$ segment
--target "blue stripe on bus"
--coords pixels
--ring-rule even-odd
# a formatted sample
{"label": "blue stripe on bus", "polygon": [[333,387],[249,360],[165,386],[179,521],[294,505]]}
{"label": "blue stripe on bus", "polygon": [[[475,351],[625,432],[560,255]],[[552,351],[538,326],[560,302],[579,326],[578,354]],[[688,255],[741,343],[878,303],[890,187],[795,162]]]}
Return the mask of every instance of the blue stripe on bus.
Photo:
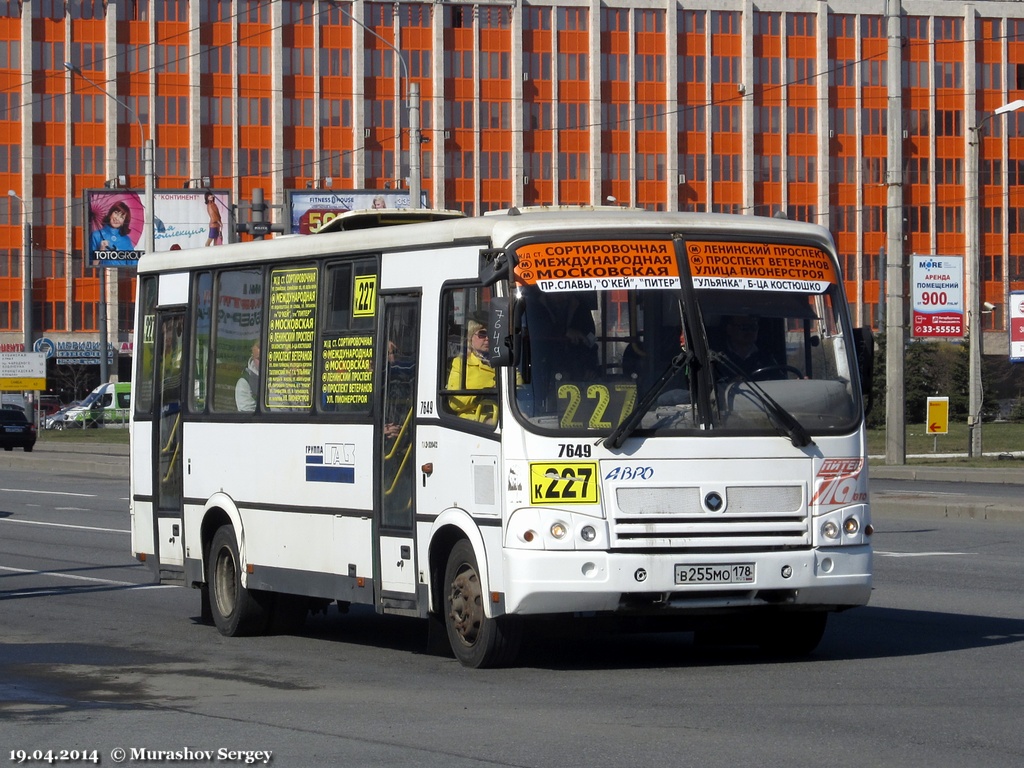
{"label": "blue stripe on bus", "polygon": [[348,466],[325,466],[321,464],[313,464],[307,463],[306,470],[306,482],[315,482],[354,483],[354,467]]}

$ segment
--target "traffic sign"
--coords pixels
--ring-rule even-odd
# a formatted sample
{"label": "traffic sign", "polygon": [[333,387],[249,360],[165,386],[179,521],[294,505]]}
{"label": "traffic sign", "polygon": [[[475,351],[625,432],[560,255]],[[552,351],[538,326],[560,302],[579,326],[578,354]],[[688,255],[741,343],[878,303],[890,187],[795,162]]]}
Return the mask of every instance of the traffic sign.
{"label": "traffic sign", "polygon": [[935,435],[948,433],[949,411],[949,397],[927,397],[927,415],[926,419],[927,433]]}
{"label": "traffic sign", "polygon": [[38,352],[16,352],[14,353],[0,353],[0,390],[11,391],[46,390],[46,357],[44,353]]}

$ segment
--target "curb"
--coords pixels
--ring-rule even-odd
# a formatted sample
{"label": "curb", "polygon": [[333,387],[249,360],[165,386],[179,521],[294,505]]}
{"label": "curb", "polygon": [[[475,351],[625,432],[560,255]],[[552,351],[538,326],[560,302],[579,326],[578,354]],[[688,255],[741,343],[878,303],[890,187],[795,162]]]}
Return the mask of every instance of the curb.
{"label": "curb", "polygon": [[0,468],[45,473],[58,471],[62,474],[76,476],[95,476],[113,478],[122,478],[127,481],[129,477],[129,446],[118,444],[93,444],[85,443],[37,441],[32,453],[19,450],[0,451]]}
{"label": "curb", "polygon": [[883,494],[875,492],[871,497],[871,509],[872,519],[877,523],[878,519],[893,518],[961,519],[966,520],[1024,523],[1024,506],[1016,507],[1004,504],[945,504],[933,501],[924,502],[910,495],[900,494]]}

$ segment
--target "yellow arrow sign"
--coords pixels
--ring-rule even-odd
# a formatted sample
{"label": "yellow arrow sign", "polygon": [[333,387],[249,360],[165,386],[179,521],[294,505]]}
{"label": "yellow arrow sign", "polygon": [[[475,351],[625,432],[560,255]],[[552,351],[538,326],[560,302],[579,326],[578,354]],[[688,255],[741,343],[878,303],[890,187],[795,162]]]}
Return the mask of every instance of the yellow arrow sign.
{"label": "yellow arrow sign", "polygon": [[949,401],[948,397],[929,397],[927,400],[927,413],[926,422],[928,434],[948,434],[949,410]]}

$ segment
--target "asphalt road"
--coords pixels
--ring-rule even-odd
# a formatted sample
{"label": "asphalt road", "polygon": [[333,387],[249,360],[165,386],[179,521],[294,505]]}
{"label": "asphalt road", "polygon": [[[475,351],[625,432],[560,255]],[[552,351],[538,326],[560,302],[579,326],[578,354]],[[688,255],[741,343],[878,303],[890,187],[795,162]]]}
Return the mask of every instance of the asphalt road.
{"label": "asphalt road", "polygon": [[114,765],[114,749],[127,749],[128,764],[232,765],[272,750],[271,765],[288,766],[673,766],[829,765],[834,766],[1016,766],[1023,763],[1024,620],[1020,525],[997,520],[877,514],[875,591],[869,606],[834,616],[819,650],[807,660],[781,663],[738,648],[701,649],[685,634],[619,634],[592,624],[533,625],[519,668],[467,671],[451,659],[426,654],[423,622],[378,616],[365,610],[312,617],[298,635],[226,639],[198,620],[198,593],[183,588],[147,586],[148,574],[130,558],[124,479],[39,473],[0,469],[0,742],[4,750],[95,749],[101,765]]}

